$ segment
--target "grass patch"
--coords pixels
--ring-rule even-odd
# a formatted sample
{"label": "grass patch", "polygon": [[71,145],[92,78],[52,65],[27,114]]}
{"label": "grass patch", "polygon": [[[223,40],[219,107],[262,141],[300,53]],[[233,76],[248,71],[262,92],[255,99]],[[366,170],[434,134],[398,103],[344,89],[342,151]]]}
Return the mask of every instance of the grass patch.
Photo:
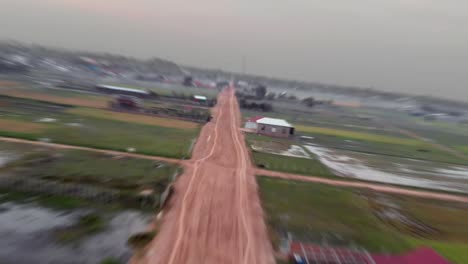
{"label": "grass patch", "polygon": [[320,134],[339,137],[342,137],[353,140],[360,140],[391,144],[405,145],[412,146],[416,146],[423,145],[422,141],[412,139],[381,135],[377,134],[358,132],[349,130],[335,129],[322,127],[306,126],[299,125],[295,127],[298,132],[302,132]]}
{"label": "grass patch", "polygon": [[78,93],[67,93],[67,96],[61,96],[53,94],[49,91],[45,91],[41,93],[36,92],[32,90],[26,89],[0,89],[0,93],[1,95],[19,98],[28,99],[51,103],[63,104],[67,105],[87,107],[100,108],[106,108],[108,105],[109,99],[105,97],[101,96],[86,95]]}
{"label": "grass patch", "polygon": [[46,126],[41,124],[34,123],[16,120],[6,119],[0,119],[0,130],[6,132],[33,133],[38,133],[46,129]]}
{"label": "grass patch", "polygon": [[[383,204],[390,204],[397,205],[398,210],[409,219],[437,231],[430,233],[418,233],[408,229],[402,229],[391,223],[394,219],[382,221],[375,210],[382,210],[382,208],[375,209],[375,202],[382,194],[375,193],[371,196],[367,196],[365,192],[316,184],[282,180],[258,177],[260,192],[270,228],[278,233],[291,232],[296,238],[321,244],[325,236],[328,244],[337,246],[355,244],[364,247],[372,252],[389,253],[402,253],[421,246],[431,247],[448,259],[456,263],[468,263],[468,227],[465,222],[468,215],[465,204],[453,203],[410,197],[384,195]],[[405,220],[400,220],[400,227],[409,223]]]}
{"label": "grass patch", "polygon": [[365,153],[406,158],[449,163],[458,164],[467,164],[467,161],[452,154],[434,147],[422,141],[419,145],[406,145],[394,144],[364,140],[350,140],[346,137],[341,137],[321,134],[309,133],[307,135],[315,138],[311,140],[304,140],[304,144],[306,142],[315,144],[329,148],[341,149]]}
{"label": "grass patch", "polygon": [[257,167],[264,168],[270,170],[286,172],[300,174],[323,177],[330,178],[336,177],[330,170],[317,159],[311,159],[291,157],[283,156],[272,154],[257,152],[252,152],[255,163]]}
{"label": "grass patch", "polygon": [[[270,170],[316,176],[327,177],[335,177],[335,175],[325,166],[318,160],[314,158],[310,159],[304,158],[286,156],[261,152],[256,151],[252,151],[252,154],[254,162],[257,167],[264,168]],[[301,145],[290,139],[274,138],[252,134],[247,134],[246,139],[248,145],[250,146],[256,142],[267,143],[282,149],[288,149],[292,145]]]}
{"label": "grass patch", "polygon": [[404,237],[382,223],[372,214],[365,199],[361,198],[350,190],[335,188],[318,184],[304,183],[258,177],[260,192],[264,208],[267,212],[269,225],[278,232],[289,231],[298,239],[319,243],[326,237],[329,244],[348,246],[352,244],[357,244],[372,251],[385,252],[400,252],[411,248]]}
{"label": "grass patch", "polygon": [[465,204],[451,203],[439,201],[435,201],[427,202],[429,200],[413,198],[402,198],[398,199],[394,199],[402,210],[411,214],[411,216],[424,222],[425,224],[430,226],[438,231],[437,236],[432,236],[429,238],[447,241],[468,243],[468,226],[465,221],[468,217],[468,206]]}
{"label": "grass patch", "polygon": [[179,166],[162,162],[148,160],[129,158],[121,158],[104,154],[75,150],[57,150],[52,153],[47,151],[41,151],[31,152],[19,160],[9,164],[9,167],[20,167],[26,169],[21,173],[25,176],[64,182],[81,183],[96,185],[123,190],[132,190],[140,188],[151,188],[158,192],[162,192],[170,181],[170,177],[177,172]]}
{"label": "grass patch", "polygon": [[[75,114],[67,113],[68,107],[60,105],[28,100],[5,97],[0,97],[0,102],[9,105],[2,108],[2,118],[15,122],[23,122],[27,125],[44,127],[41,131],[11,132],[10,125],[0,128],[0,135],[11,137],[16,137],[35,141],[39,138],[49,138],[52,142],[111,150],[126,151],[130,148],[134,148],[137,153],[175,158],[190,158],[190,147],[193,139],[198,135],[200,128],[197,126],[191,129],[186,129],[173,128],[107,119],[103,114],[102,118],[82,116]],[[55,122],[37,123],[40,118],[48,118],[55,119]],[[185,121],[173,121],[178,124]]]}
{"label": "grass patch", "polygon": [[119,122],[102,119],[103,120],[87,120],[85,127],[73,128],[57,125],[49,129],[44,133],[44,137],[51,138],[54,142],[88,147],[121,151],[127,151],[128,148],[134,148],[137,153],[175,158],[179,158],[190,157],[189,147],[193,138],[195,138],[199,130],[185,130],[173,128],[169,128]]}
{"label": "grass patch", "polygon": [[58,230],[56,234],[55,234],[57,239],[62,242],[71,242],[76,241],[90,235],[100,232],[104,230],[106,225],[105,221],[99,216],[95,214],[86,214],[88,215],[81,216],[77,222],[73,225],[67,228],[62,230]]}
{"label": "grass patch", "polygon": [[463,153],[468,155],[468,146],[457,146],[459,147],[455,147],[460,151],[463,152]]}
{"label": "grass patch", "polygon": [[156,234],[155,230],[150,232],[146,232],[138,233],[133,235],[128,239],[127,244],[135,250],[141,249],[143,248],[152,241]]}
{"label": "grass patch", "polygon": [[115,112],[116,111],[103,110],[87,108],[72,108],[67,111],[68,113],[75,114],[87,117],[102,118],[110,120],[114,120],[140,124],[151,125],[173,128],[188,129],[194,129],[198,127],[198,124],[191,122],[157,117],[149,116],[138,114]]}
{"label": "grass patch", "polygon": [[121,262],[113,258],[106,258],[99,263],[101,264],[121,264]]}
{"label": "grass patch", "polygon": [[39,204],[40,204],[44,206],[57,209],[74,209],[82,207],[86,205],[87,203],[82,200],[70,197],[47,196],[46,196],[43,196],[38,199]]}
{"label": "grass patch", "polygon": [[60,209],[64,210],[81,208],[89,204],[88,202],[78,199],[69,197],[57,196],[36,195],[28,193],[20,192],[15,192],[8,190],[1,190],[0,193],[1,193],[0,198],[0,203],[12,201],[21,203],[26,202],[35,202],[45,207],[56,209]]}

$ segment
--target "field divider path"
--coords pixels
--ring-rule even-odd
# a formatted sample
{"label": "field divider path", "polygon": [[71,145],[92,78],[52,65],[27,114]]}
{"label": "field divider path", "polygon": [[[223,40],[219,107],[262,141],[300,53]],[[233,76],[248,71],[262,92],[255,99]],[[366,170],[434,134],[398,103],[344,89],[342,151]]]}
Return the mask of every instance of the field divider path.
{"label": "field divider path", "polygon": [[134,153],[104,149],[65,144],[46,142],[30,140],[16,138],[6,137],[0,137],[0,141],[14,143],[28,144],[38,146],[52,148],[63,149],[80,150],[111,155],[118,156],[135,158],[166,162],[179,164],[183,164],[188,162],[187,160],[183,160],[171,158]]}
{"label": "field divider path", "polygon": [[362,189],[367,189],[378,192],[390,193],[430,199],[454,202],[468,203],[468,196],[428,191],[410,189],[408,188],[403,188],[381,184],[377,184],[364,182],[359,182],[342,180],[326,179],[321,177],[301,175],[260,169],[257,168],[254,173],[258,175],[281,179],[317,183],[341,187],[346,187]]}

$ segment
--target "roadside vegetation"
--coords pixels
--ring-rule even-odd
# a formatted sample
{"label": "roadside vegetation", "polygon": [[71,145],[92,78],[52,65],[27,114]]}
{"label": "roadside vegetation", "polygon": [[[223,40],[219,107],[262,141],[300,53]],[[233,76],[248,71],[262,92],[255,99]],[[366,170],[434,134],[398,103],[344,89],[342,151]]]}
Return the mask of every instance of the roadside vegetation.
{"label": "roadside vegetation", "polygon": [[[37,199],[40,204],[61,209],[73,208],[91,202],[105,203],[114,206],[134,208],[145,208],[153,210],[159,205],[161,195],[168,187],[174,178],[181,170],[178,165],[157,161],[138,159],[85,151],[75,150],[40,148],[28,149],[27,144],[0,143],[1,154],[8,158],[0,171],[4,175],[4,179],[0,178],[3,189],[7,191],[29,192]],[[41,185],[34,189],[35,184]],[[8,199],[8,195],[1,199]]]}
{"label": "roadside vegetation", "polygon": [[78,199],[72,197],[68,197],[48,195],[40,195],[23,192],[15,191],[10,190],[12,189],[6,189],[0,188],[0,203],[9,202],[11,201],[21,203],[29,203],[34,202],[42,206],[53,209],[62,210],[71,210],[91,205],[90,202]]}
{"label": "roadside vegetation", "polygon": [[171,177],[177,172],[178,166],[162,162],[115,156],[76,150],[38,150],[29,153],[17,160],[7,165],[10,168],[21,168],[21,175],[32,178],[36,178],[71,183],[83,183],[125,190],[130,190],[146,188],[158,188],[158,191],[162,191],[169,182]]}
{"label": "roadside vegetation", "polygon": [[468,229],[464,220],[468,215],[465,204],[450,203],[406,197],[398,197],[378,194],[366,191],[333,187],[317,184],[258,177],[261,197],[267,218],[273,243],[277,246],[281,238],[285,238],[289,231],[294,238],[302,241],[321,244],[325,243],[332,246],[358,246],[366,248],[371,252],[390,253],[401,253],[422,245],[433,247],[441,254],[455,263],[467,263],[466,252],[468,241]]}

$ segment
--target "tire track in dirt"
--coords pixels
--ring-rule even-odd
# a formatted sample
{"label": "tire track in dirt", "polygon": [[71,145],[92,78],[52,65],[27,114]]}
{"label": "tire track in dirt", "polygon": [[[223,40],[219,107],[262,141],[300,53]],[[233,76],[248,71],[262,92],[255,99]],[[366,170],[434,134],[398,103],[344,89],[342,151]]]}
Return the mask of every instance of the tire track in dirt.
{"label": "tire track in dirt", "polygon": [[[238,161],[240,161],[240,167],[237,171],[239,180],[239,211],[238,215],[240,216],[243,227],[245,233],[246,239],[243,255],[243,262],[241,263],[248,264],[248,260],[250,255],[250,249],[251,233],[249,229],[249,224],[242,207],[249,208],[245,201],[246,199],[246,178],[247,172],[246,157],[242,150],[241,144],[243,144],[239,139],[237,129],[238,129],[237,122],[233,122],[237,119],[235,115],[234,108],[234,95],[231,95],[231,102],[230,109],[232,122],[231,123],[231,134],[232,138],[235,143],[235,150],[238,157]],[[231,91],[232,94],[235,91]]]}
{"label": "tire track in dirt", "polygon": [[[182,201],[182,209],[179,221],[176,241],[174,246],[172,249],[168,263],[169,264],[174,263],[175,258],[180,246],[181,241],[183,234],[185,230],[185,226],[184,222],[187,209],[187,202],[188,198],[193,192],[194,181],[197,177],[198,172],[200,163],[206,160],[211,157],[214,153],[216,144],[217,144],[219,124],[218,120],[222,115],[222,110],[221,108],[215,121],[214,138],[212,147],[208,155],[196,161],[194,165],[194,170],[186,192]],[[209,139],[211,138],[211,134],[208,138]],[[198,183],[201,184],[201,179]]]}

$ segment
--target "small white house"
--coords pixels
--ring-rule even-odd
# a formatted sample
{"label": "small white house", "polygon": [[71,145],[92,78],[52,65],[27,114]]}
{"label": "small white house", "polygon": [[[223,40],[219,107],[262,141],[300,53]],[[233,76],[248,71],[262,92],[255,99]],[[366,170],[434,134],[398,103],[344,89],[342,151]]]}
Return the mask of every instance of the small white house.
{"label": "small white house", "polygon": [[295,134],[294,133],[295,128],[291,124],[286,121],[282,119],[270,118],[266,117],[260,119],[256,121],[257,125],[257,133],[259,134],[276,137],[289,137]]}
{"label": "small white house", "polygon": [[248,119],[245,123],[244,128],[247,129],[255,130],[256,132],[257,128],[258,124],[257,125],[257,120],[264,118],[260,116],[254,116],[256,117],[252,117]]}

